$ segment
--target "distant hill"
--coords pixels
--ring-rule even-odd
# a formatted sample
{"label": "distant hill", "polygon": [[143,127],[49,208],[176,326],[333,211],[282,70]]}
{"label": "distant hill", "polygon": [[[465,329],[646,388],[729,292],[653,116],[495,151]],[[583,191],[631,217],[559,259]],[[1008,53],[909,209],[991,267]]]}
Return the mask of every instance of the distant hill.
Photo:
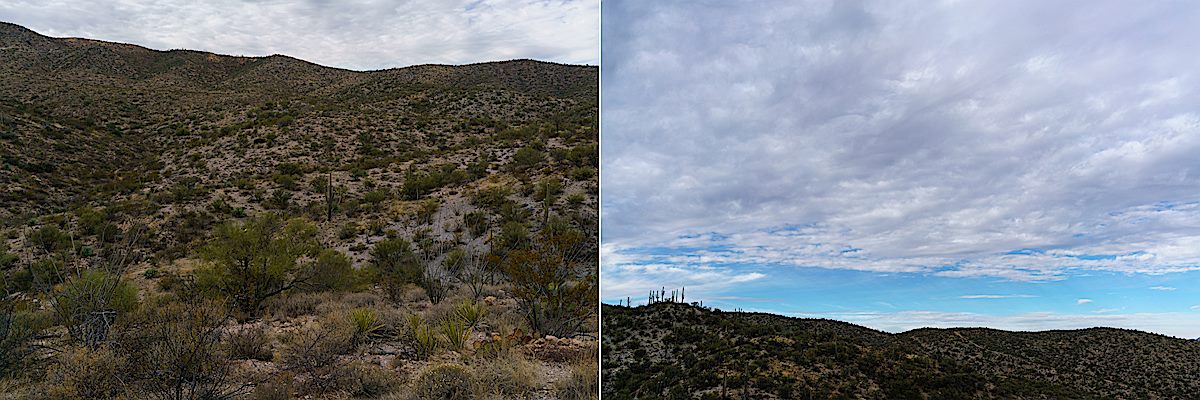
{"label": "distant hill", "polygon": [[1194,398],[1200,391],[1200,342],[1129,330],[1105,328],[1036,332],[1012,332],[981,328],[945,329],[918,329],[894,335],[835,320],[794,318],[760,313],[722,312],[676,303],[660,303],[637,308],[602,306],[603,395],[607,399],[658,398],[744,399],[888,398]]}
{"label": "distant hill", "polygon": [[[594,121],[598,99],[598,68],[519,59],[459,66],[428,65],[364,72],[327,67],[285,56],[237,57],[190,50],[157,51],[134,45],[79,38],[49,38],[15,24],[0,22],[0,187],[0,219],[13,218],[24,212],[36,214],[121,195],[105,189],[129,186],[120,180],[143,176],[177,160],[171,154],[192,152],[197,145],[249,133],[262,137],[277,137],[285,131],[315,132],[341,127],[331,144],[352,151],[362,134],[371,135],[383,153],[401,147],[416,150],[453,147],[479,133],[495,135],[545,124],[563,130]],[[272,157],[273,163],[308,161],[313,155],[342,158],[347,165],[362,154],[348,153],[332,154],[315,148],[287,157]],[[300,140],[318,140],[314,137],[287,135]],[[229,172],[261,172],[241,169]]]}

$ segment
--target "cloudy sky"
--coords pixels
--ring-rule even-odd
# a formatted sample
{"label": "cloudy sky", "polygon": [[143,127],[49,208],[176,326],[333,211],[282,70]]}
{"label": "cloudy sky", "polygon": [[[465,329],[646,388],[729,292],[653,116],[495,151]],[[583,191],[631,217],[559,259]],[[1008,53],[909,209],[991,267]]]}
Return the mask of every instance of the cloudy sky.
{"label": "cloudy sky", "polygon": [[107,0],[85,1],[63,0],[7,0],[0,3],[0,20],[25,26],[47,36],[82,37],[136,44],[159,50],[182,48],[227,54],[253,56],[283,54],[324,65],[359,70],[370,70],[429,63],[457,64],[525,58],[564,63],[597,65],[599,53],[599,5],[597,0],[256,0]]}
{"label": "cloudy sky", "polygon": [[1025,330],[1117,325],[1185,337],[1200,337],[1200,94],[1199,8],[1188,2],[1044,1],[790,1],[756,2],[612,0],[604,2],[602,58],[603,297],[606,302],[644,299],[651,288],[686,286],[689,300],[705,300],[706,305],[847,320],[892,332],[926,326],[985,326]]}

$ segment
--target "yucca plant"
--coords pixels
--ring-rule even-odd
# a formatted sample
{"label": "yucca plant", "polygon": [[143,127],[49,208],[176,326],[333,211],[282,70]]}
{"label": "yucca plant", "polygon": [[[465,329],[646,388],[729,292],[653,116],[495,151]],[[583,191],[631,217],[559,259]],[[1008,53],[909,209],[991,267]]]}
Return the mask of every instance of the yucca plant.
{"label": "yucca plant", "polygon": [[441,321],[440,327],[441,332],[446,338],[446,342],[450,350],[461,351],[465,346],[468,337],[470,332],[462,321],[455,318],[446,318]]}
{"label": "yucca plant", "polygon": [[454,315],[465,324],[468,330],[474,330],[487,314],[487,309],[485,305],[480,303],[476,303],[470,300],[463,300],[461,303],[457,304],[454,311]]}
{"label": "yucca plant", "polygon": [[369,308],[361,307],[350,310],[349,319],[354,330],[354,338],[358,340],[377,336],[379,332],[384,326],[380,321],[375,311]]}
{"label": "yucca plant", "polygon": [[408,322],[411,339],[418,357],[422,359],[426,359],[435,354],[440,346],[438,339],[432,328],[426,323],[421,316],[416,314],[408,316]]}

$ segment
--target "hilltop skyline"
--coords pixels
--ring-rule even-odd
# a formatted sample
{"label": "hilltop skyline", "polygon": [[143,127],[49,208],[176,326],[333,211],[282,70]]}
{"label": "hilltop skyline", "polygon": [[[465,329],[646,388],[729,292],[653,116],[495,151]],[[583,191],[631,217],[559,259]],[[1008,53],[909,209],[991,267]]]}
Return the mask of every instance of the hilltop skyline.
{"label": "hilltop skyline", "polygon": [[719,307],[845,320],[895,332],[924,326],[981,326],[1025,330],[1117,326],[1194,338],[1200,334],[1200,173],[1196,79],[1194,10],[1165,3],[1136,8],[1114,2],[1088,3],[1088,7],[1065,3],[782,2],[760,7],[665,2],[652,4],[620,1],[605,3],[604,23],[602,201],[604,302],[643,297],[653,288],[688,286],[689,297]]}
{"label": "hilltop skyline", "polygon": [[188,49],[240,56],[263,56],[281,54],[327,66],[363,71],[427,64],[465,64],[516,59],[534,59],[559,63],[597,65],[599,41],[598,3],[574,0],[555,3],[513,0],[455,0],[399,3],[366,1],[334,2],[315,0],[296,2],[266,2],[231,0],[202,4],[171,0],[148,5],[118,0],[79,2],[20,2],[0,4],[0,21],[11,22],[51,37],[76,37],[135,44],[157,50]]}

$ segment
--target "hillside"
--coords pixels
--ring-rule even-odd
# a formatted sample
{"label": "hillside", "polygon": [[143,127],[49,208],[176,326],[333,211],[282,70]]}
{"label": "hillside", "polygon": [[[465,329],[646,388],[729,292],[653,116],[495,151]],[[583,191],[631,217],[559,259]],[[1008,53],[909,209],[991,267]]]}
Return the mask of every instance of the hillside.
{"label": "hillside", "polygon": [[1013,332],[979,328],[949,329],[919,329],[894,335],[834,320],[793,318],[759,313],[724,312],[676,303],[661,303],[633,308],[602,305],[603,398],[623,399],[642,398],[1027,398],[1189,398],[1200,391],[1200,343],[1137,331],[1106,328],[1063,331]]}
{"label": "hillside", "polygon": [[[186,50],[157,51],[134,45],[77,38],[50,38],[14,24],[0,23],[0,239],[0,275],[6,295],[0,309],[0,392],[47,398],[141,396],[190,386],[195,398],[322,396],[375,398],[401,387],[414,392],[443,374],[466,372],[471,391],[485,390],[501,378],[504,398],[577,398],[575,388],[587,385],[597,344],[594,293],[597,242],[598,68],[519,60],[457,66],[428,65],[364,72],[325,67],[285,56],[239,57]],[[137,335],[177,324],[207,332],[192,332],[209,363],[176,374],[171,388],[158,387],[172,359],[146,359],[184,353],[161,349],[152,354],[129,353],[147,338]],[[86,376],[85,360],[113,366],[109,376]],[[537,288],[547,285],[559,289],[552,300]],[[546,311],[540,304],[565,300],[567,305]],[[124,381],[119,389],[96,382]],[[111,391],[83,394],[94,385]]]}

